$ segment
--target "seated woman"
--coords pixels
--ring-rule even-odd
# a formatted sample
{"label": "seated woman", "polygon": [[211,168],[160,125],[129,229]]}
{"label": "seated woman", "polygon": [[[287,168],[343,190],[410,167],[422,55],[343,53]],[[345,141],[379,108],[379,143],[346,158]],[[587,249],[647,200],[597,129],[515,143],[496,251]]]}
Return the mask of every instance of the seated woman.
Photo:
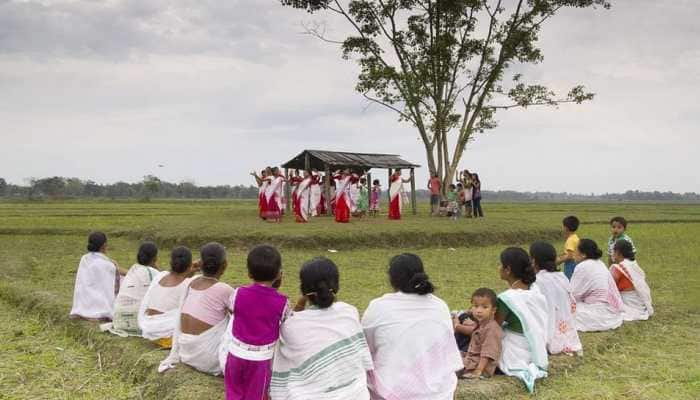
{"label": "seated woman", "polygon": [[[270,394],[271,399],[299,400],[314,399],[339,400],[349,399],[366,400],[370,399],[367,387],[367,372],[373,368],[372,361],[359,320],[359,314],[356,308],[348,304],[336,301],[336,296],[339,290],[339,274],[336,266],[330,259],[318,258],[304,264],[300,270],[301,294],[294,313],[281,325],[280,340],[274,356],[273,369]],[[305,309],[307,302],[310,306]]]}
{"label": "seated woman", "polygon": [[195,269],[192,262],[192,253],[188,248],[180,246],[175,248],[171,252],[170,271],[161,271],[152,280],[140,305],[138,316],[138,325],[143,337],[154,342],[164,348],[171,348],[172,338],[179,313],[179,309],[190,281]]}
{"label": "seated woman", "polygon": [[615,329],[623,323],[622,312],[622,299],[613,279],[604,263],[600,260],[602,252],[594,241],[589,239],[581,239],[573,259],[577,262],[571,281],[572,292],[576,301],[576,307],[575,320],[578,331],[602,331]]}
{"label": "seated woman", "polygon": [[574,317],[576,302],[572,294],[569,280],[563,272],[559,272],[556,265],[557,254],[556,250],[549,242],[534,242],[530,248],[530,254],[537,281],[533,283],[546,298],[548,307],[547,342],[547,348],[550,354],[569,353],[578,353],[582,351],[582,345],[577,332]]}
{"label": "seated woman", "polygon": [[421,258],[412,254],[401,254],[391,259],[389,269],[389,280],[395,291],[371,301],[362,318],[362,324],[374,363],[374,370],[369,373],[369,388],[373,399],[414,399],[453,400],[457,383],[456,372],[465,368],[454,338],[452,318],[445,302],[433,295],[434,287],[425,273]]}
{"label": "seated woman", "polygon": [[125,275],[126,271],[120,268],[115,261],[107,257],[107,236],[101,232],[94,232],[89,235],[87,247],[88,253],[82,256],[77,270],[72,308],[70,312],[70,318],[80,318],[95,321],[111,321],[114,315],[114,303],[116,295],[119,291],[120,275]]}
{"label": "seated woman", "polygon": [[137,256],[137,263],[130,268],[120,285],[120,290],[115,301],[115,308],[113,322],[109,328],[112,333],[122,336],[140,336],[141,332],[138,326],[138,312],[142,301],[154,277],[158,274],[157,265],[157,260],[158,250],[155,244],[151,242],[144,242],[139,248]]}
{"label": "seated woman", "polygon": [[225,271],[228,264],[226,251],[223,245],[213,242],[205,245],[200,250],[201,256],[200,267],[203,275],[194,278],[188,285],[174,331],[172,347],[170,354],[159,366],[159,373],[171,368],[180,362],[184,363],[200,371],[214,375],[222,375],[221,365],[225,365],[225,361],[219,359],[227,355],[226,351],[220,351],[222,339],[229,321],[229,317],[231,312],[233,289],[229,284],[218,281]]}
{"label": "seated woman", "polygon": [[503,251],[500,256],[500,278],[507,282],[510,288],[498,295],[498,302],[496,320],[500,323],[504,322],[501,358],[499,362],[499,368],[504,374],[516,377],[522,380],[531,394],[534,390],[535,380],[547,376],[548,361],[547,346],[547,329],[548,315],[547,300],[534,283],[536,279],[536,275],[527,252],[520,248],[512,247]]}
{"label": "seated woman", "polygon": [[613,251],[613,261],[616,263],[611,266],[610,271],[620,293],[623,304],[623,321],[646,320],[655,312],[652,305],[651,292],[646,280],[644,271],[639,266],[635,260],[635,251],[633,246],[629,241],[623,240],[619,240],[614,244]]}

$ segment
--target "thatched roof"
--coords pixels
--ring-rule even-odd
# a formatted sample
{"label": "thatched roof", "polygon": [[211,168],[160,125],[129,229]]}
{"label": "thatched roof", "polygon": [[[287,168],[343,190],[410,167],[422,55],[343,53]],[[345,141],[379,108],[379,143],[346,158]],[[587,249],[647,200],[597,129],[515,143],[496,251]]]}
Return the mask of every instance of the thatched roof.
{"label": "thatched roof", "polygon": [[310,168],[323,171],[327,165],[332,170],[342,168],[346,168],[368,170],[372,168],[389,169],[406,168],[406,169],[419,167],[420,166],[401,159],[398,155],[384,154],[356,153],[315,150],[305,150],[287,163],[281,165],[285,168],[296,169],[304,169],[306,156],[308,153],[310,164]]}

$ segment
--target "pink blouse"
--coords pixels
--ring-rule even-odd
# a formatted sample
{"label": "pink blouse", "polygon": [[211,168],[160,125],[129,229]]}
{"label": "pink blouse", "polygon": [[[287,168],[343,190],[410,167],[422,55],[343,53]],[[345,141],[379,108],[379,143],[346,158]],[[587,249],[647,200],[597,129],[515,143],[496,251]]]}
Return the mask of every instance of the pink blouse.
{"label": "pink blouse", "polygon": [[233,289],[229,284],[219,282],[204,290],[197,290],[191,287],[183,305],[181,312],[189,315],[201,321],[213,326],[217,324],[226,317],[226,313],[230,311]]}

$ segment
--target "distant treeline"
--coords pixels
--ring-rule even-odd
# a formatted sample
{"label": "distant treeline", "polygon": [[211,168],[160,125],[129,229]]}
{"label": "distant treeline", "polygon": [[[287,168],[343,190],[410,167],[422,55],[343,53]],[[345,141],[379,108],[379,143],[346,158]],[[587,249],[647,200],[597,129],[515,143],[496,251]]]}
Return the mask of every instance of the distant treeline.
{"label": "distant treeline", "polygon": [[[8,184],[5,179],[0,178],[0,197],[11,198],[42,199],[98,198],[123,199],[148,199],[152,198],[175,199],[255,199],[258,195],[258,187],[238,185],[199,186],[191,182],[174,183],[163,181],[149,174],[140,182],[134,183],[118,182],[111,184],[100,184],[75,178],[53,177],[30,180],[27,186]],[[700,193],[646,192],[634,190],[622,193],[594,194],[587,195],[583,194],[545,192],[482,191],[483,198],[487,201],[512,202],[544,202],[643,201],[700,202]],[[429,191],[420,189],[416,192],[418,199],[429,199]]]}
{"label": "distant treeline", "polygon": [[42,199],[99,198],[122,199],[135,198],[139,199],[162,198],[185,199],[253,199],[258,197],[258,188],[254,186],[245,186],[241,185],[233,186],[226,185],[212,186],[198,186],[191,182],[172,183],[163,181],[156,177],[151,175],[144,177],[143,181],[136,183],[117,182],[112,184],[99,184],[89,180],[85,181],[77,178],[54,177],[30,180],[27,186],[8,184],[4,179],[0,177],[0,196],[12,198]]}

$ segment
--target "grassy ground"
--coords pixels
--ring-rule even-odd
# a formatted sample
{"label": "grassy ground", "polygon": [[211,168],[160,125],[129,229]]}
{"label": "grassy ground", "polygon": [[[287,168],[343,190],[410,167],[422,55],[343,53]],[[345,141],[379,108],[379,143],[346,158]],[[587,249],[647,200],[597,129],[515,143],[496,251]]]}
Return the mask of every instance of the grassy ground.
{"label": "grassy ground", "polygon": [[[625,325],[614,332],[583,334],[584,358],[553,357],[551,377],[539,384],[535,398],[629,398],[650,399],[665,398],[694,399],[700,391],[700,347],[698,343],[700,320],[700,274],[692,261],[700,243],[700,206],[681,206],[587,204],[583,205],[493,205],[487,209],[488,219],[453,221],[408,216],[405,221],[391,223],[383,218],[340,226],[324,219],[302,226],[287,222],[277,227],[256,220],[252,203],[202,202],[170,202],[166,203],[0,203],[0,324],[11,323],[32,334],[13,337],[15,330],[0,330],[3,359],[8,353],[7,371],[19,371],[15,376],[0,368],[0,398],[38,398],[41,385],[31,385],[41,377],[52,390],[49,398],[98,398],[100,393],[115,392],[110,398],[222,398],[222,381],[182,368],[172,374],[158,375],[154,366],[166,355],[143,340],[118,338],[98,333],[93,325],[67,321],[77,261],[84,249],[86,231],[103,228],[110,237],[111,256],[127,267],[132,263],[139,237],[154,237],[160,242],[163,261],[171,244],[182,241],[195,246],[215,238],[231,245],[230,266],[223,279],[232,284],[245,284],[244,249],[261,239],[281,246],[286,273],[282,291],[293,297],[298,293],[297,271],[302,262],[319,254],[333,259],[341,269],[340,299],[364,309],[370,300],[390,290],[385,275],[388,259],[399,252],[410,251],[421,255],[439,292],[452,309],[466,308],[470,291],[484,285],[499,291],[505,289],[497,274],[499,251],[513,243],[526,243],[539,237],[556,238],[561,217],[574,212],[585,221],[579,233],[603,243],[608,234],[606,219],[620,213],[631,219],[630,233],[638,247],[640,264],[647,272],[658,314],[650,321]],[[501,377],[485,382],[460,385],[457,398],[527,398],[523,388],[512,379]],[[80,378],[68,379],[61,374],[61,359],[52,358],[52,347],[74,350],[70,367]],[[303,238],[306,243],[302,247],[284,236]],[[20,372],[28,369],[49,372],[47,376]],[[99,352],[102,371],[96,370],[95,360]],[[342,237],[347,243],[341,247],[332,242]],[[401,240],[395,246],[383,236]],[[327,252],[331,245],[338,253]]]}

